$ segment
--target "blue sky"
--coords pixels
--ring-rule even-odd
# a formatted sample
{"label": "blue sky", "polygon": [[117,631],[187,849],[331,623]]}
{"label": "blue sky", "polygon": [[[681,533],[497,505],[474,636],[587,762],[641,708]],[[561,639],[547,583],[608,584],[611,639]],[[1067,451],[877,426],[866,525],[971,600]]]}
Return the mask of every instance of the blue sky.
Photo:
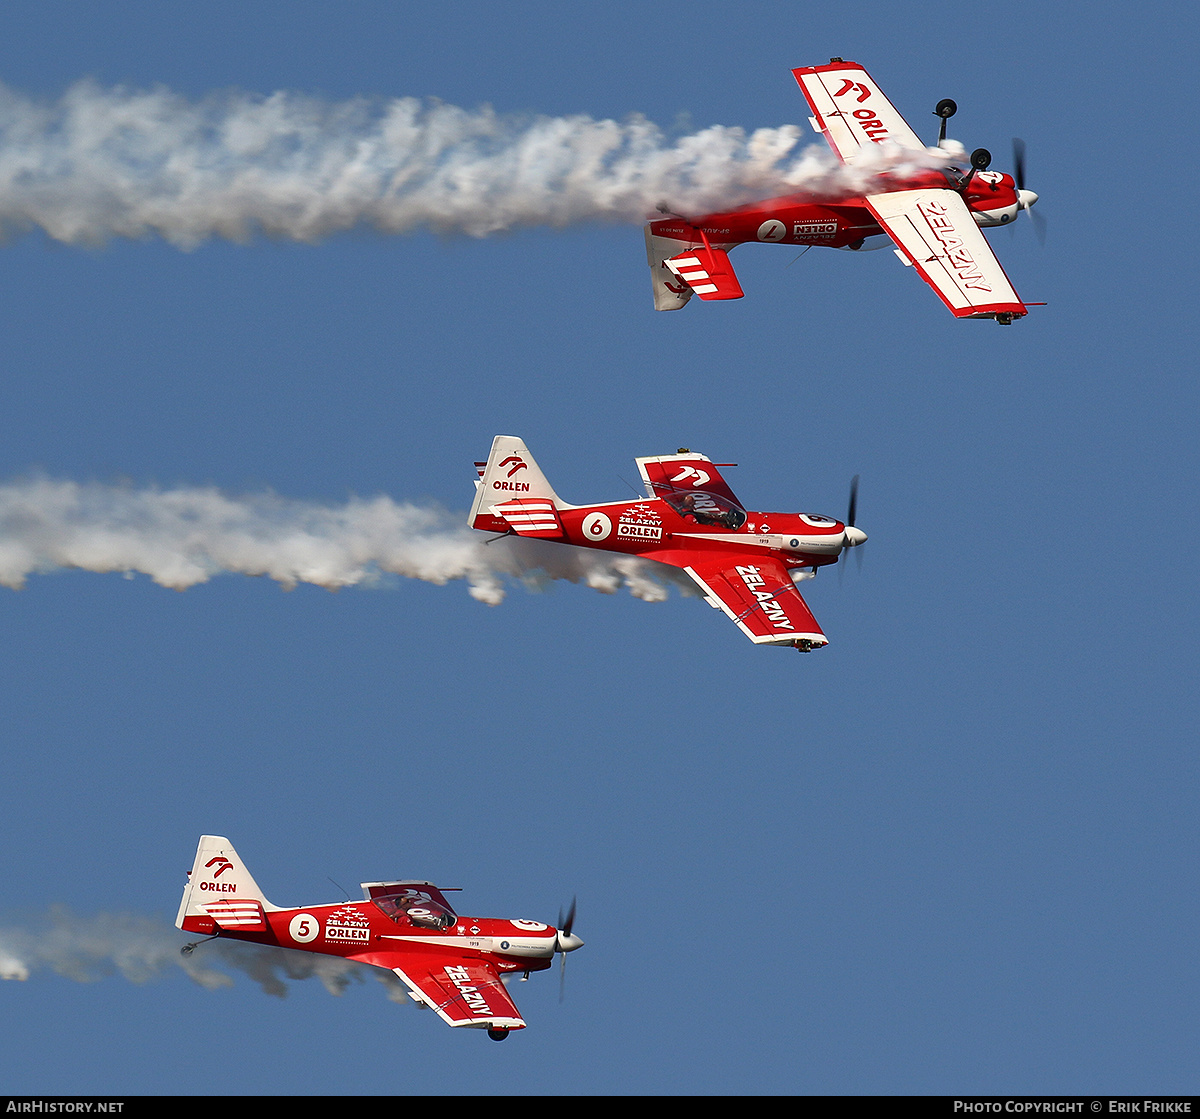
{"label": "blue sky", "polygon": [[1191,9],[1053,6],[1033,14],[934,3],[915,16],[872,2],[824,13],[789,4],[570,7],[296,3],[83,5],[10,2],[0,17],[0,80],[19,93],[54,99],[79,78],[200,98],[212,90],[421,97],[513,114],[648,116],[666,129],[804,124],[808,110],[788,70],[839,55],[864,63],[919,133],[936,136],[935,102],[958,100],[951,133],[1009,170],[1011,136],[1023,136],[1050,238],[1042,249],[1026,221],[990,237],[1021,296],[1050,304],[1009,329],[955,319],[895,257],[747,246],[733,256],[746,299],[655,315],[638,226],[592,223],[479,239],[354,231],[313,244],[211,241],[187,253],[153,237],[84,249],[18,231],[0,249],[0,481],[31,476],[143,486],[202,485],[332,503],[379,493],[466,514],[475,461],[499,432],[521,435],[562,497],[577,503],[623,498],[635,457],[688,447],[740,465],[729,480],[750,507],[842,514],[851,475],[859,473],[865,564],[804,586],[831,645],[809,656],[755,647],[719,614],[675,593],[658,605],[562,582],[485,607],[464,586],[399,579],[336,593],[229,574],[177,594],[140,575],[48,572],[0,595],[5,641],[0,929],[38,930],[56,905],[84,923],[102,913],[170,923],[200,833],[228,834],[273,902],[335,901],[362,881],[415,876],[458,888],[462,912],[551,920],[576,893],[585,949],[571,957],[564,1004],[555,977],[537,976],[514,992],[530,1028],[497,1046],[359,983],[334,998],[313,978],[274,998],[241,973],[223,990],[201,988],[170,963],[145,984],[101,973],[85,984],[44,967],[0,987],[6,1093],[737,1093],[1194,1092],[1196,1082],[1196,469],[1191,104],[1178,93],[1197,19]]}

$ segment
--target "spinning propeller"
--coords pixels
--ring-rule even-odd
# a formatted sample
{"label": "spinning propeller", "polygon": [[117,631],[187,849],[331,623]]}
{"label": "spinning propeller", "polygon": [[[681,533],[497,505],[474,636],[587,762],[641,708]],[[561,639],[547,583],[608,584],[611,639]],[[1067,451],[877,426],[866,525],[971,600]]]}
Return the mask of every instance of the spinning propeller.
{"label": "spinning propeller", "polygon": [[[847,549],[860,546],[867,540],[867,535],[855,526],[857,511],[857,506],[859,475],[855,475],[851,483],[847,514],[844,522],[845,528],[845,541],[839,562],[839,573],[841,569],[841,563],[845,558]],[[858,569],[861,573],[862,565],[862,553],[858,552],[856,561]]]}
{"label": "spinning propeller", "polygon": [[562,954],[560,973],[560,1002],[564,1000],[565,990],[565,974],[566,954],[582,946],[584,942],[578,937],[571,934],[576,914],[576,900],[574,896],[565,920],[560,907],[553,952]]}
{"label": "spinning propeller", "polygon": [[1025,188],[1025,163],[1026,145],[1022,139],[1013,138],[1014,178],[1017,190],[1019,208],[1028,213],[1040,243],[1044,246],[1046,237],[1046,219],[1042,214],[1034,212],[1032,208],[1039,198],[1038,194]]}

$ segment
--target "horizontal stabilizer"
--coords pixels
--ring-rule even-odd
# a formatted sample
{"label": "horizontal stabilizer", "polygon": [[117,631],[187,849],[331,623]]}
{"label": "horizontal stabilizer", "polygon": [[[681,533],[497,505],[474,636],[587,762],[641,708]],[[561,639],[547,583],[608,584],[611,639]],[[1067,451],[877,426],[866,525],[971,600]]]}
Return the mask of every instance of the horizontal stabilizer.
{"label": "horizontal stabilizer", "polygon": [[523,536],[547,539],[563,539],[564,531],[552,500],[547,498],[520,498],[493,505],[490,511],[503,520],[511,531]]}
{"label": "horizontal stabilizer", "polygon": [[255,899],[242,899],[231,898],[218,901],[203,903],[203,908],[221,929],[245,932],[265,932],[267,928],[262,904]]}
{"label": "horizontal stabilizer", "polygon": [[705,300],[727,300],[740,298],[744,296],[725,250],[704,247],[664,260],[664,265],[690,288],[693,293]]}

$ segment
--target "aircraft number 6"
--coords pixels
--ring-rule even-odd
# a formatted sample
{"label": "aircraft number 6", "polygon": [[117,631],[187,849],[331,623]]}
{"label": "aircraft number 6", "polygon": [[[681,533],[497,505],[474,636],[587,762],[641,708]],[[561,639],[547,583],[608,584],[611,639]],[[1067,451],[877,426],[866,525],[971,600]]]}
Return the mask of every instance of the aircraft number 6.
{"label": "aircraft number 6", "polygon": [[597,541],[606,539],[611,534],[612,526],[610,518],[602,513],[594,512],[585,517],[582,523],[583,532],[589,539]]}

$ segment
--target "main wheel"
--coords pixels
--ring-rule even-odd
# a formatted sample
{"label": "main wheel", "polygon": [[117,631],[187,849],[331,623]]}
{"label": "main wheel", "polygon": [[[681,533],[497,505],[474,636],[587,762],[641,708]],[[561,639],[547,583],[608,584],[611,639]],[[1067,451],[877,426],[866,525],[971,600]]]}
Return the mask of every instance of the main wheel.
{"label": "main wheel", "polygon": [[951,99],[944,99],[939,102],[935,108],[934,114],[944,119],[955,115],[957,108],[956,102]]}

